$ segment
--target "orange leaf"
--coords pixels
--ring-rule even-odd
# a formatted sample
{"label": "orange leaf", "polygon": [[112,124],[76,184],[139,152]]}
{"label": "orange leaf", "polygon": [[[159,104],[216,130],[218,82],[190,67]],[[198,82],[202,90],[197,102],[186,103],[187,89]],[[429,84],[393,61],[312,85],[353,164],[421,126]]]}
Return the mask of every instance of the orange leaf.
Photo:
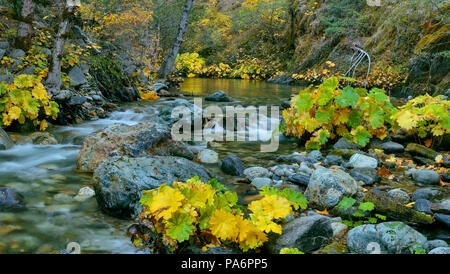
{"label": "orange leaf", "polygon": [[428,139],[424,141],[424,145],[427,147],[430,147],[432,144],[432,139]]}
{"label": "orange leaf", "polygon": [[324,211],[314,210],[316,213],[323,215],[327,215],[328,217],[329,213],[326,208]]}
{"label": "orange leaf", "polygon": [[386,177],[390,175],[390,174],[387,168],[383,165],[378,171],[377,169],[377,174],[381,176],[382,177]]}

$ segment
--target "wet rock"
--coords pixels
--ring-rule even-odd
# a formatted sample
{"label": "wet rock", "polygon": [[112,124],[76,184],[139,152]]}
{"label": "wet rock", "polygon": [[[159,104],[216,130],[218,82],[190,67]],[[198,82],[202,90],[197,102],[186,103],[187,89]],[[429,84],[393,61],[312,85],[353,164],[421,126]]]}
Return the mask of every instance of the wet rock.
{"label": "wet rock", "polygon": [[323,160],[323,156],[321,152],[318,150],[313,150],[315,151],[311,151],[308,155],[307,158],[309,158],[312,162],[317,163],[315,162],[319,162]]}
{"label": "wet rock", "polygon": [[335,149],[331,151],[330,150],[329,155],[333,155],[340,156],[347,160],[351,158],[354,154],[358,153],[358,151],[357,150],[347,149]]}
{"label": "wet rock", "polygon": [[424,244],[428,240],[423,235],[409,226],[401,222],[387,222],[376,225],[372,224],[361,225],[350,230],[347,236],[347,245],[350,253],[369,254],[372,252],[370,243],[375,243],[379,245],[381,254],[414,254],[414,249]]}
{"label": "wet rock", "polygon": [[63,193],[59,193],[55,195],[54,194],[53,200],[55,203],[62,204],[67,204],[71,203],[73,199],[70,195]]}
{"label": "wet rock", "polygon": [[450,247],[440,247],[436,248],[430,251],[428,254],[450,254]]}
{"label": "wet rock", "polygon": [[285,225],[283,228],[282,234],[273,241],[268,244],[268,248],[271,253],[278,253],[283,248],[297,248],[303,252],[309,252],[320,248],[330,243],[333,236],[333,231],[331,225],[331,219],[327,217],[318,215],[314,216],[309,216],[297,218]]}
{"label": "wet rock", "polygon": [[310,181],[306,190],[305,195],[309,202],[320,209],[328,208],[332,208],[337,205],[344,196],[350,197],[356,194],[358,188],[355,180],[348,174],[343,171],[339,170],[323,168],[324,169],[318,169],[311,175]]}
{"label": "wet rock", "polygon": [[261,189],[261,188],[266,186],[268,187],[272,186],[272,180],[269,178],[259,177],[257,177],[252,180],[251,184],[257,188],[257,189]]}
{"label": "wet rock", "polygon": [[[175,100],[170,102],[164,107],[162,109],[159,114],[159,117],[170,124],[171,124],[182,119],[178,117],[174,118],[171,116],[174,109],[180,107],[184,107],[188,109],[191,115],[191,125],[194,125],[194,120],[195,116],[201,116],[202,114],[202,110],[195,106],[195,105],[184,99],[177,99]],[[187,118],[185,117],[183,116],[183,118]]]}
{"label": "wet rock", "polygon": [[428,185],[439,185],[440,181],[440,175],[436,172],[432,170],[424,169],[420,170],[418,170],[412,173],[412,178],[417,182],[421,184]]}
{"label": "wet rock", "polygon": [[2,59],[6,53],[6,50],[4,49],[0,49],[0,59]]}
{"label": "wet rock", "polygon": [[36,132],[31,134],[28,136],[32,139],[32,143],[36,145],[54,145],[58,144],[58,142],[54,136],[48,132]]}
{"label": "wet rock", "polygon": [[229,102],[230,100],[226,93],[223,91],[218,91],[206,97],[205,96],[205,101],[223,102]]}
{"label": "wet rock", "polygon": [[161,90],[168,90],[169,88],[166,84],[162,83],[155,83],[152,88],[153,91],[157,93]]}
{"label": "wet rock", "polygon": [[0,150],[5,150],[9,149],[13,147],[13,143],[10,138],[8,134],[1,128],[0,129]]}
{"label": "wet rock", "polygon": [[411,144],[408,144],[405,151],[413,155],[414,156],[419,156],[424,157],[430,159],[434,159],[434,156],[438,154],[437,152],[432,149],[422,145],[414,143],[409,143]]}
{"label": "wet rock", "polygon": [[223,159],[219,161],[219,165],[224,173],[235,176],[243,176],[244,174],[244,170],[247,168],[242,160],[238,157],[234,155],[229,155]]}
{"label": "wet rock", "polygon": [[172,156],[177,156],[189,159],[193,159],[194,155],[188,146],[182,142],[172,141],[169,127],[161,122],[156,121],[143,123],[133,126],[118,124],[111,125],[104,129],[91,134],[85,138],[77,159],[76,170],[84,172],[93,172],[99,165],[110,157],[124,155],[124,156],[137,157],[149,155]]}
{"label": "wet rock", "polygon": [[299,171],[299,167],[295,165],[278,165],[270,168],[268,169],[272,172],[277,176],[280,177],[288,177],[293,175],[297,172]]}
{"label": "wet rock", "polygon": [[373,168],[373,169],[377,168],[378,164],[378,161],[374,158],[360,154],[354,154],[350,159],[348,165],[354,168]]}
{"label": "wet rock", "polygon": [[431,200],[437,196],[439,195],[439,191],[435,189],[427,188],[423,188],[415,191],[411,196],[412,201],[415,201],[419,199],[424,199]]}
{"label": "wet rock", "polygon": [[405,149],[404,146],[398,143],[394,142],[387,142],[382,144],[381,144],[379,148],[388,154],[403,153]]}
{"label": "wet rock", "polygon": [[449,229],[450,227],[450,215],[448,215],[436,213],[435,215],[434,213],[434,216],[436,220],[437,221],[442,224],[448,227]]}
{"label": "wet rock", "polygon": [[89,187],[84,187],[80,189],[78,193],[74,198],[74,200],[81,202],[86,200],[95,196],[95,191]]}
{"label": "wet rock", "polygon": [[350,171],[350,174],[356,181],[360,181],[364,183],[364,185],[373,185],[380,182],[382,177],[378,175],[376,169],[372,168],[355,168]]}
{"label": "wet rock", "polygon": [[336,155],[327,155],[324,160],[324,164],[327,166],[331,166],[336,165],[338,166],[343,164],[344,163],[344,159],[340,156]]}
{"label": "wet rock", "polygon": [[204,149],[199,152],[198,159],[199,159],[201,163],[209,164],[213,164],[218,162],[219,159],[217,158],[219,157],[218,153],[212,150],[206,149]]}
{"label": "wet rock", "polygon": [[384,215],[391,219],[400,221],[404,222],[408,222],[422,224],[430,224],[434,222],[434,218],[431,216],[415,210],[404,205],[392,199],[388,194],[376,189],[372,189],[363,197],[363,202],[372,202],[379,213]]}
{"label": "wet rock", "polygon": [[200,165],[180,157],[164,156],[153,156],[137,158],[132,158],[121,156],[116,156],[100,165],[95,171],[93,179],[97,202],[102,210],[108,214],[118,217],[127,218],[135,216],[141,207],[138,201],[142,195],[142,191],[156,188],[163,184],[170,184],[175,181],[184,181],[198,175],[204,181],[208,181],[210,178],[209,172]]}
{"label": "wet rock", "polygon": [[423,246],[424,249],[428,252],[429,252],[434,249],[440,247],[448,247],[448,245],[445,241],[441,240],[430,240],[432,241],[427,241]]}
{"label": "wet rock", "polygon": [[300,164],[304,162],[313,164],[313,162],[308,158],[297,153],[294,153],[290,155],[284,155],[280,156],[275,160],[278,162],[283,162],[295,164]]}
{"label": "wet rock", "polygon": [[272,172],[271,172],[265,168],[261,167],[252,167],[244,170],[244,174],[247,179],[252,180],[255,178],[260,177],[265,178],[263,177],[269,178],[273,176]]}
{"label": "wet rock", "polygon": [[394,189],[388,192],[388,196],[394,200],[400,203],[405,204],[409,203],[410,199],[408,193],[400,189]]}
{"label": "wet rock", "polygon": [[26,53],[21,49],[12,49],[10,52],[9,57],[13,59],[18,59],[22,57],[25,57],[26,55]]}
{"label": "wet rock", "polygon": [[88,83],[88,81],[84,73],[80,67],[78,66],[74,66],[69,72],[68,77],[69,75],[70,81],[70,85],[74,87],[78,87],[84,84]]}
{"label": "wet rock", "polygon": [[336,243],[332,243],[324,247],[317,251],[313,252],[313,254],[343,254],[347,253],[347,249],[345,245],[344,244]]}
{"label": "wet rock", "polygon": [[[68,100],[73,96],[73,92],[69,90],[60,90],[57,94],[52,97],[52,99],[59,101],[64,102]],[[74,102],[72,102],[72,105],[74,105]]]}
{"label": "wet rock", "polygon": [[431,209],[431,202],[425,199],[417,199],[415,202],[414,209],[420,212],[422,212],[426,214],[432,214]]}
{"label": "wet rock", "polygon": [[431,206],[431,210],[436,213],[449,214],[450,214],[450,199],[445,199],[447,200],[444,200],[439,203],[432,203]]}
{"label": "wet rock", "polygon": [[7,211],[18,211],[25,210],[26,206],[25,201],[22,195],[17,192],[13,189],[8,187],[0,187],[0,212]]}
{"label": "wet rock", "polygon": [[298,173],[288,177],[287,181],[294,183],[298,185],[304,186],[308,186],[310,180],[310,176],[305,175],[302,173]]}
{"label": "wet rock", "polygon": [[346,234],[348,231],[348,226],[344,224],[341,222],[332,222],[331,227],[332,225],[333,235],[333,239],[339,240],[343,238]]}
{"label": "wet rock", "polygon": [[360,144],[350,142],[344,139],[345,138],[340,138],[333,146],[334,149],[354,149],[358,150],[363,148],[359,145]]}
{"label": "wet rock", "polygon": [[69,106],[73,106],[82,105],[87,101],[87,97],[83,96],[74,96],[72,97],[71,97],[68,103]]}

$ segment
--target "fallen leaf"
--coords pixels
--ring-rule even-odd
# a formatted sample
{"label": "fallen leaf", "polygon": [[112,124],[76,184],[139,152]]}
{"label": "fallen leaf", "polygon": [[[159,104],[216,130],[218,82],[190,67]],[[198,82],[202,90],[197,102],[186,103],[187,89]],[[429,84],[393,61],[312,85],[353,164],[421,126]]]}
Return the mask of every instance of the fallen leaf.
{"label": "fallen leaf", "polygon": [[328,217],[329,213],[326,208],[324,211],[314,210],[316,213],[323,215],[327,215]]}
{"label": "fallen leaf", "polygon": [[390,175],[390,174],[387,168],[383,165],[380,169],[378,169],[376,173],[382,177],[386,177]]}
{"label": "fallen leaf", "polygon": [[408,204],[405,206],[412,208],[415,204],[415,202],[412,202]]}
{"label": "fallen leaf", "polygon": [[432,139],[428,139],[424,141],[424,145],[427,147],[430,147],[432,144]]}

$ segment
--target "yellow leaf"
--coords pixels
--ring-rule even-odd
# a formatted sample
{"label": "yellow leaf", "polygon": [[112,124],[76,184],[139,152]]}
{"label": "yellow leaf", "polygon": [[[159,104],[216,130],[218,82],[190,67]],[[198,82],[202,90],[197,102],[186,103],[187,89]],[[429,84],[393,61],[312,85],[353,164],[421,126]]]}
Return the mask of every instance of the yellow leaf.
{"label": "yellow leaf", "polygon": [[437,155],[435,158],[435,163],[438,164],[442,164],[443,162],[443,156],[441,155]]}
{"label": "yellow leaf", "polygon": [[175,212],[180,208],[184,199],[185,199],[182,193],[178,190],[169,187],[165,187],[162,191],[155,195],[151,204],[150,205],[150,211],[154,214],[159,218],[170,219]]}
{"label": "yellow leaf", "polygon": [[210,219],[210,227],[212,234],[219,238],[223,240],[235,240],[239,232],[237,228],[237,221],[234,215],[223,208],[218,210],[216,209]]}
{"label": "yellow leaf", "polygon": [[42,122],[41,120],[40,127],[40,131],[45,131],[47,129],[48,125],[46,121],[47,120],[43,120]]}

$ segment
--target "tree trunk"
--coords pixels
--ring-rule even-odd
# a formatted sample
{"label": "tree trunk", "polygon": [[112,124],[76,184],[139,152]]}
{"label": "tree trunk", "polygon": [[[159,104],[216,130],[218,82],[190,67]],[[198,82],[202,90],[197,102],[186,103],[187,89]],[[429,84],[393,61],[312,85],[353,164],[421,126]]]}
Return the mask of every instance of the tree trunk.
{"label": "tree trunk", "polygon": [[27,52],[31,48],[32,42],[32,35],[33,31],[32,24],[35,6],[35,3],[31,0],[22,0],[22,6],[21,11],[19,17],[19,21],[20,21],[17,32],[17,37],[15,40],[14,46]]}
{"label": "tree trunk", "polygon": [[64,48],[66,40],[66,35],[68,31],[73,20],[74,10],[75,6],[71,5],[71,1],[60,1],[60,7],[59,24],[55,28],[56,35],[53,49],[52,54],[52,60],[48,75],[48,77],[46,81],[46,85],[50,94],[53,96],[57,96],[59,94],[62,83],[61,76],[61,65]]}
{"label": "tree trunk", "polygon": [[186,0],[185,3],[183,12],[180,21],[179,29],[178,30],[178,34],[167,57],[163,63],[158,73],[158,77],[161,79],[166,80],[172,69],[180,48],[187,25],[189,15],[193,6],[193,0]]}

